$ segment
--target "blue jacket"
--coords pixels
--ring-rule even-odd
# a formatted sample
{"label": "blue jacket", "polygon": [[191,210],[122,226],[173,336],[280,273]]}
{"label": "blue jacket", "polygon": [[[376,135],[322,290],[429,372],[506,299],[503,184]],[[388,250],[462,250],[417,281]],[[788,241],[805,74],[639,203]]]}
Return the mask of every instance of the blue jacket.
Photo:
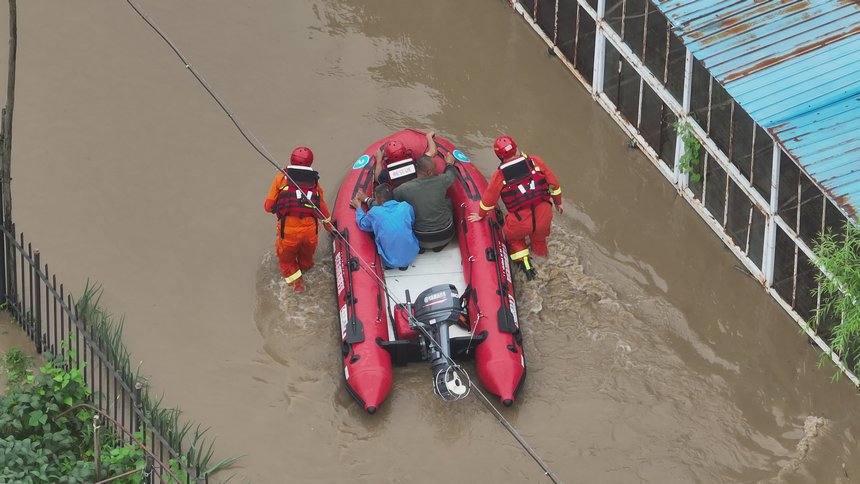
{"label": "blue jacket", "polygon": [[360,206],[356,210],[356,221],[361,230],[374,233],[376,246],[384,262],[388,267],[395,268],[408,266],[415,260],[419,251],[419,243],[412,230],[415,219],[413,207],[409,203],[390,200],[381,205],[375,205],[366,213]]}

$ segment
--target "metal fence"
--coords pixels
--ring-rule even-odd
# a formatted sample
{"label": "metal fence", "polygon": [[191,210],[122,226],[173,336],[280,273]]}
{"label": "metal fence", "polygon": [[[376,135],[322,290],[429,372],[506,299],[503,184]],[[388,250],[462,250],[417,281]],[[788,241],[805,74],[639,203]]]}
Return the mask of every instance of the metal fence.
{"label": "metal fence", "polygon": [[108,341],[103,331],[94,331],[94,322],[87,320],[64,287],[50,271],[47,263],[42,266],[41,253],[26,241],[23,234],[16,234],[13,223],[9,229],[2,228],[3,251],[0,257],[0,272],[6,276],[0,278],[0,301],[34,343],[38,353],[48,352],[65,358],[82,370],[84,381],[92,391],[91,403],[108,422],[117,435],[122,435],[125,442],[136,442],[145,453],[146,467],[135,472],[142,472],[142,482],[208,482],[208,475],[200,470],[200,464],[192,465],[196,453],[191,445],[185,454],[176,443],[169,419],[178,416],[178,412],[152,412],[145,386],[118,369],[123,367],[116,349],[117,341]]}
{"label": "metal fence", "polygon": [[[820,269],[809,262],[815,258],[811,248],[817,233],[830,229],[838,233],[846,221],[845,215],[814,185],[776,141],[744,111],[673,32],[671,25],[653,0],[509,0],[561,61],[586,86],[594,98],[635,142],[663,175],[670,182],[770,294],[855,385],[860,386],[860,379],[845,366],[857,363],[850,358],[845,364],[827,345],[835,321],[826,320],[807,325],[823,301],[812,295]],[[672,126],[678,121],[685,123],[701,145],[699,169],[702,176],[696,181],[679,169],[685,146],[682,137]]]}

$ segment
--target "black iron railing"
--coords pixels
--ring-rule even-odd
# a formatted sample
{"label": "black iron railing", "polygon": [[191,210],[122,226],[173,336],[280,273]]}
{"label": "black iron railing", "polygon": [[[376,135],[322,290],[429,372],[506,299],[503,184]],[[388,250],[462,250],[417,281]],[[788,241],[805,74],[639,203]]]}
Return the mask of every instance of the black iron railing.
{"label": "black iron railing", "polygon": [[194,449],[196,441],[192,442],[187,452],[182,451],[182,438],[189,427],[183,427],[178,440],[176,424],[178,410],[154,410],[144,384],[128,370],[128,354],[124,349],[117,351],[119,331],[105,331],[105,326],[97,327],[96,322],[86,320],[91,308],[84,309],[65,293],[64,287],[50,271],[47,264],[42,265],[40,252],[24,239],[24,234],[16,234],[13,223],[9,229],[1,227],[3,250],[0,257],[0,302],[32,340],[38,353],[48,352],[74,362],[82,371],[84,380],[92,392],[90,404],[98,409],[115,431],[129,443],[134,442],[144,450],[146,466],[141,471],[144,482],[208,482],[208,476],[200,467],[200,452]]}

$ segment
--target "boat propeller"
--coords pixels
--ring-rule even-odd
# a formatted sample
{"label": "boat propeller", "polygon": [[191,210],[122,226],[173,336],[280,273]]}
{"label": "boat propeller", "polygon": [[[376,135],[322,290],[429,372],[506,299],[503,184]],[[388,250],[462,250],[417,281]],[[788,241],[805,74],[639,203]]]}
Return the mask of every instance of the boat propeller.
{"label": "boat propeller", "polygon": [[469,393],[471,384],[468,375],[464,369],[450,366],[437,372],[434,379],[434,393],[438,395],[445,401],[455,401],[466,397]]}

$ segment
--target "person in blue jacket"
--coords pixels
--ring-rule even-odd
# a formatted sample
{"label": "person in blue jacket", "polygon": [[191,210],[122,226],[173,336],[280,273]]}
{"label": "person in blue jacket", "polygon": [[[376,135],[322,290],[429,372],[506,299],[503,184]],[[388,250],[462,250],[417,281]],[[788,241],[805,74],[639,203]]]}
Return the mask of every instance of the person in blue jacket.
{"label": "person in blue jacket", "polygon": [[[399,202],[393,199],[393,193],[391,187],[387,184],[379,184],[374,191],[374,199],[366,198],[362,199],[363,193],[357,193],[355,198],[349,204],[356,209],[356,220],[360,229],[374,234],[377,248],[386,268],[398,268],[404,271],[415,260],[419,252],[419,243],[413,231],[415,216],[413,207],[408,202]],[[366,212],[362,207],[363,203],[373,206]]]}

